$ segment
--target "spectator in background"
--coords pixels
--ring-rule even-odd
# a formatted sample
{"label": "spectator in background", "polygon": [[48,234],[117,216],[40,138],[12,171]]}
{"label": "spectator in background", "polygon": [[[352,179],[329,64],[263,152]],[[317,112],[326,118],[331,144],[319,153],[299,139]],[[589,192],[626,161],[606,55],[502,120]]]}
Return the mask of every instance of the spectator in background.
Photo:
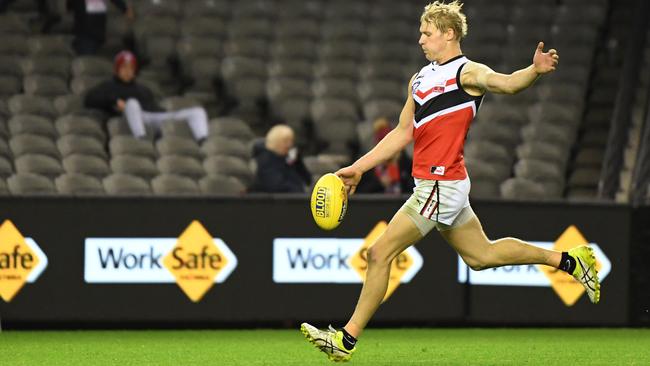
{"label": "spectator in background", "polygon": [[294,145],[294,133],[290,126],[280,124],[271,128],[267,134],[263,145],[255,146],[254,157],[257,163],[257,172],[254,186],[254,190],[260,192],[278,193],[301,192],[305,192],[305,187],[311,183],[311,176],[307,170]]}
{"label": "spectator in background", "polygon": [[[74,16],[74,38],[72,44],[75,51],[78,55],[90,55],[95,54],[100,47],[104,44],[106,36],[107,5],[107,0],[68,0],[68,8],[73,10]],[[135,17],[132,5],[123,0],[110,0],[113,4],[123,12],[128,19],[132,21]]]}
{"label": "spectator in background", "polygon": [[154,130],[159,131],[162,124],[167,121],[187,121],[194,137],[198,141],[204,140],[208,134],[207,114],[204,108],[198,107],[187,108],[169,112],[165,111],[155,102],[153,92],[147,87],[136,82],[137,62],[135,55],[129,51],[122,51],[116,55],[114,62],[114,77],[99,84],[88,91],[85,97],[85,107],[99,109],[113,116],[123,115],[126,119],[134,136],[139,139],[146,136],[145,124],[153,126]]}
{"label": "spectator in background", "polygon": [[[400,152],[384,163],[377,166],[373,169],[365,172],[356,192],[363,193],[382,193],[397,194],[411,192],[414,187],[414,182],[410,172],[412,162],[405,153]],[[389,120],[384,117],[380,117],[373,122],[372,131],[373,145],[382,140],[392,129]]]}

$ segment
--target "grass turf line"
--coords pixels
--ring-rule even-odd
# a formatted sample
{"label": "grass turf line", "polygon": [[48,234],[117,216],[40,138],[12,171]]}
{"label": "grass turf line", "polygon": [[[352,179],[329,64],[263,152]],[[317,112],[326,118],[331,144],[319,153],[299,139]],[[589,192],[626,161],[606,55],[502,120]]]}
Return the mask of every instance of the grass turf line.
{"label": "grass turf line", "polygon": [[[332,363],[306,341],[297,329],[291,330],[141,331],[6,331],[0,334],[0,352],[3,366],[42,365],[120,365],[327,365]],[[350,365],[597,365],[650,365],[650,329],[369,329],[362,338]]]}

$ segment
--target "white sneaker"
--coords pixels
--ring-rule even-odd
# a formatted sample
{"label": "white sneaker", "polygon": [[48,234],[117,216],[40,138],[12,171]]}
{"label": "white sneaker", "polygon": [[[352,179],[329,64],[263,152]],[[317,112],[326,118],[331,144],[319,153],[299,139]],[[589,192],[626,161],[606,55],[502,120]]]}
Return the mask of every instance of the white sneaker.
{"label": "white sneaker", "polygon": [[302,323],[300,329],[302,333],[310,343],[314,344],[319,350],[327,355],[329,360],[336,362],[345,362],[350,360],[353,352],[356,350],[356,346],[351,350],[346,349],[343,344],[343,332],[335,329],[330,325],[328,330],[321,330],[307,323]]}

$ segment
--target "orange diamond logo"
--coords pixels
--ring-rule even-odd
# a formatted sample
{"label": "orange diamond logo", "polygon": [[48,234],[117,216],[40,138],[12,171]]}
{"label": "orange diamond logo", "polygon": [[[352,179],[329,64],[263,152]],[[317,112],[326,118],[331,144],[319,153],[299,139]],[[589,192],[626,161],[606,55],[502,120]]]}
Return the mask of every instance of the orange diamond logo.
{"label": "orange diamond logo", "polygon": [[193,221],[180,236],[174,248],[163,260],[163,264],[174,276],[178,285],[193,302],[198,302],[213,285],[216,277],[228,263],[227,257],[215,243],[213,238],[207,230],[197,221]]}
{"label": "orange diamond logo", "polygon": [[39,263],[39,258],[27,244],[24,237],[22,235],[10,220],[5,220],[0,227],[0,296],[5,302],[10,302],[27,281],[29,275]]}
{"label": "orange diamond logo", "polygon": [[[585,291],[584,287],[569,274],[556,268],[540,265],[538,267],[550,281],[551,285],[553,289],[565,304],[567,306],[573,306]],[[567,251],[574,247],[582,245],[588,245],[589,243],[578,229],[572,225],[566,229],[562,235],[555,241],[553,249],[559,251]],[[597,259],[596,264],[596,268],[599,272],[602,266],[601,262]]]}
{"label": "orange diamond logo", "polygon": [[[367,251],[385,231],[388,225],[385,221],[381,221],[375,226],[365,238],[361,248],[351,257],[350,262],[351,267],[355,270],[364,282],[367,269]],[[407,271],[414,265],[414,259],[406,250],[395,258],[391,263],[390,276],[387,290],[384,298],[381,302],[385,302],[390,297],[400,284]]]}

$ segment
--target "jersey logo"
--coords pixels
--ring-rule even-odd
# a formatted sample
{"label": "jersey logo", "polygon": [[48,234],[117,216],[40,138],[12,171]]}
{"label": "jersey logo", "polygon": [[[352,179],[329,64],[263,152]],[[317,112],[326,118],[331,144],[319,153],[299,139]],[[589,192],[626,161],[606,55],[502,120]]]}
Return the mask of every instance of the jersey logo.
{"label": "jersey logo", "polygon": [[443,166],[432,166],[430,170],[431,172],[431,174],[444,176],[445,174],[445,167]]}
{"label": "jersey logo", "polygon": [[422,84],[418,81],[414,82],[413,87],[413,92],[419,99],[423,100],[427,98],[430,94],[435,93],[440,94],[444,93],[447,87],[451,86],[456,84],[456,78],[455,78],[435,83],[433,87],[425,91],[416,89]]}

